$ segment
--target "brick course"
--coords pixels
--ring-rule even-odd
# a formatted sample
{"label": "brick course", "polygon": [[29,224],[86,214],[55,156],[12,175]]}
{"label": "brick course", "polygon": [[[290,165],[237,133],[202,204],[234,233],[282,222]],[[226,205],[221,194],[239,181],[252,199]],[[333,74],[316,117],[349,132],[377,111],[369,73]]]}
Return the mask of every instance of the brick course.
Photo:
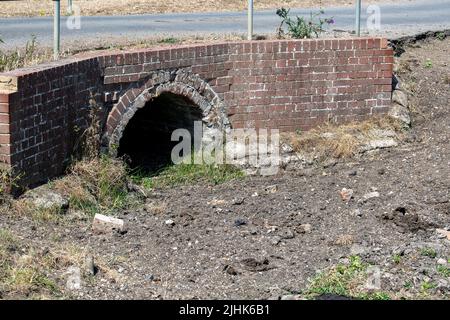
{"label": "brick course", "polygon": [[86,126],[90,93],[96,95],[98,102],[103,104],[106,115],[105,132],[113,131],[130,105],[143,90],[154,85],[154,75],[163,70],[186,70],[204,80],[221,99],[232,127],[278,128],[283,131],[307,130],[329,119],[339,122],[346,122],[364,119],[374,114],[386,113],[390,103],[393,62],[393,50],[387,47],[387,40],[380,38],[355,38],[351,39],[330,39],[266,41],[192,45],[136,50],[128,52],[108,52],[79,55],[73,58],[0,74],[0,161],[8,163],[23,174],[23,183],[28,185],[44,181],[61,173],[72,151],[77,138]]}

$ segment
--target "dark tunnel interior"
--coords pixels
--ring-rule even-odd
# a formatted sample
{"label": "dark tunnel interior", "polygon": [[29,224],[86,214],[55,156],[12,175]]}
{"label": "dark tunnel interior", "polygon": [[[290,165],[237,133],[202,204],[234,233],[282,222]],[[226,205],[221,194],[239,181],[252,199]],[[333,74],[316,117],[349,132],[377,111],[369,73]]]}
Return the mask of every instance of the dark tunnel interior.
{"label": "dark tunnel interior", "polygon": [[164,93],[147,102],[145,106],[137,111],[134,116],[130,120],[125,129],[119,144],[118,155],[126,160],[132,169],[138,169],[148,174],[156,173],[161,169],[171,164],[171,153],[174,146],[180,142],[171,142],[172,131],[182,128],[189,130],[193,138],[194,124],[195,121],[201,121],[202,117],[202,111],[199,107],[186,97],[170,93]]}

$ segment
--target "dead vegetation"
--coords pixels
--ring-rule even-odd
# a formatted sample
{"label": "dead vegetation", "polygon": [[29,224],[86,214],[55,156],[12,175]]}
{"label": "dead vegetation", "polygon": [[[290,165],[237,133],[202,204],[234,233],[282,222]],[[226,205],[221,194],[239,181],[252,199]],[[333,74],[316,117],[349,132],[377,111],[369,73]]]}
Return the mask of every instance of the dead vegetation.
{"label": "dead vegetation", "polygon": [[356,155],[368,142],[374,139],[378,139],[386,132],[391,135],[394,134],[399,138],[404,130],[403,124],[390,117],[387,116],[383,117],[377,117],[361,122],[355,122],[343,125],[338,125],[330,122],[309,131],[286,134],[282,138],[292,146],[295,152],[307,155],[312,158],[320,162],[325,161],[330,158],[341,159],[350,158]]}
{"label": "dead vegetation", "polygon": [[124,208],[127,203],[128,188],[127,190],[128,173],[126,166],[121,160],[113,159],[107,156],[86,160],[76,162],[69,170],[66,176],[53,182],[53,189],[69,199],[70,208],[74,210],[80,210],[91,215],[100,212],[112,212],[115,210]]}
{"label": "dead vegetation", "polygon": [[48,252],[29,247],[9,231],[4,229],[0,229],[0,298],[5,299],[19,297],[26,297],[32,299],[45,299],[45,298],[61,296],[61,292],[58,287],[54,279],[50,278],[51,269],[58,269],[73,262],[73,257],[65,254],[61,256],[61,252],[55,252],[51,254]]}
{"label": "dead vegetation", "polygon": [[91,266],[86,262],[93,257],[89,249],[79,245],[64,243],[53,243],[51,247],[39,247],[21,239],[10,231],[0,228],[0,299],[13,299],[17,298],[38,299],[57,299],[70,298],[70,291],[67,285],[71,270],[76,270],[80,275],[79,281],[87,283],[95,281],[93,271],[102,275],[107,280],[116,282],[120,281],[120,277],[111,265],[116,261],[107,261],[97,256]]}
{"label": "dead vegetation", "polygon": [[10,167],[4,164],[0,164],[0,206],[6,206],[10,205],[12,199],[12,195],[14,188],[18,187],[18,183],[20,179],[20,174],[15,173]]}
{"label": "dead vegetation", "polygon": [[0,50],[0,72],[5,72],[27,66],[36,65],[43,62],[48,61],[52,59],[52,53],[50,49],[39,49],[36,37],[32,36],[31,40],[27,42],[24,48],[18,48],[14,50],[4,51]]}
{"label": "dead vegetation", "polygon": [[[60,54],[60,60],[71,56],[88,52],[106,50],[129,50],[143,48],[159,47],[187,44],[223,42],[224,41],[236,41],[245,39],[242,35],[226,34],[224,35],[198,36],[187,36],[178,38],[168,37],[151,37],[131,40],[127,39],[117,39],[112,42],[107,40],[96,39],[95,44],[91,42],[83,43],[69,43],[64,45]],[[53,61],[53,49],[39,44],[39,39],[33,36],[24,46],[6,50],[1,47],[2,42],[0,42],[0,72],[4,72],[48,62]]]}

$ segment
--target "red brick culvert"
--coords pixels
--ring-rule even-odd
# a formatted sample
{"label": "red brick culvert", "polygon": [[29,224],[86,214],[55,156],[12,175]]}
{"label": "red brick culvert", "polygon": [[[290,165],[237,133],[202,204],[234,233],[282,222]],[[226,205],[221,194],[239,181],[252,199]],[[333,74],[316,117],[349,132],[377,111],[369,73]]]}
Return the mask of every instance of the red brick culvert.
{"label": "red brick culvert", "polygon": [[[200,118],[212,126],[240,128],[276,128],[284,131],[307,130],[330,119],[340,123],[365,119],[375,114],[386,113],[390,104],[392,85],[393,50],[387,46],[387,40],[382,38],[354,38],[350,39],[293,40],[245,42],[182,46],[154,49],[145,49],[126,52],[106,52],[84,55],[0,74],[0,161],[22,174],[22,185],[33,185],[62,173],[80,135],[89,123],[88,118],[93,95],[104,114],[103,126],[105,147],[119,147],[129,122],[141,128],[156,126],[163,121],[168,127],[187,126],[189,122],[179,118],[195,119]],[[151,105],[163,105],[168,103],[176,106],[176,112],[160,112],[153,120],[149,118],[155,114],[145,109]],[[144,133],[139,143],[145,143],[145,137],[151,137],[155,131]],[[198,111],[182,111],[192,106],[199,107]],[[138,137],[140,133],[136,128],[130,137]],[[138,122],[134,116],[138,111],[141,115]],[[178,119],[173,116],[181,113]]]}

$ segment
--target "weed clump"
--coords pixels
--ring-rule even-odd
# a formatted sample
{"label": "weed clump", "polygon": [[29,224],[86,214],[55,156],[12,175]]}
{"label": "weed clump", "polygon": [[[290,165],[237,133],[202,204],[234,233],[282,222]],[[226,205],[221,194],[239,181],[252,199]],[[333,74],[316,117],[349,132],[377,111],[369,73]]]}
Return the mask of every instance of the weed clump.
{"label": "weed clump", "polygon": [[70,209],[80,210],[91,215],[99,212],[106,213],[115,211],[125,207],[127,203],[127,199],[128,191],[127,187],[128,177],[128,171],[124,162],[119,159],[114,159],[105,155],[96,158],[78,161],[68,170],[68,175],[54,182],[54,188],[69,198]]}
{"label": "weed clump", "polygon": [[[324,25],[329,24],[334,24],[334,18],[321,18],[325,11],[321,10],[316,13],[311,12],[308,20],[304,17],[296,16],[295,19],[290,17],[290,9],[281,8],[276,11],[276,13],[282,20],[278,28],[277,32],[278,38],[282,39],[287,35],[292,38],[297,39],[308,39],[316,37],[317,38],[324,31]],[[287,32],[284,31],[284,25],[288,26],[287,27]]]}
{"label": "weed clump", "polygon": [[363,262],[359,256],[351,256],[348,264],[339,264],[326,271],[320,273],[315,277],[312,280],[308,288],[304,294],[307,298],[313,298],[319,296],[328,294],[367,300],[386,300],[391,299],[389,295],[383,292],[370,291],[365,288],[365,285],[368,279],[368,271],[369,265]]}

